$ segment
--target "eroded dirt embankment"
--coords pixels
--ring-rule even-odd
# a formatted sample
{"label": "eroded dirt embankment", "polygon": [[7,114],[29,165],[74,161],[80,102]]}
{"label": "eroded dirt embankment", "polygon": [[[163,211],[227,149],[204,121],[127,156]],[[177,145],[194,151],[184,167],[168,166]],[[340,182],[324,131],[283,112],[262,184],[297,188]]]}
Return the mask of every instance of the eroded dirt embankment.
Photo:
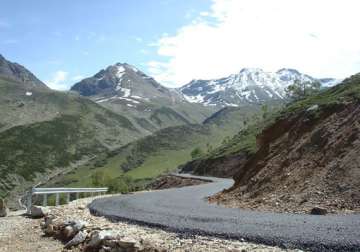
{"label": "eroded dirt embankment", "polygon": [[235,178],[235,185],[230,189],[214,196],[209,200],[232,206],[268,210],[296,212],[306,212],[315,206],[323,207],[333,212],[346,211],[360,211],[360,104],[354,101],[353,103],[330,106],[300,113],[278,121],[263,131],[258,138],[259,151],[243,165],[239,164]]}
{"label": "eroded dirt embankment", "polygon": [[250,155],[244,152],[234,154],[225,156],[221,156],[212,158],[198,159],[191,161],[180,167],[181,168],[181,172],[185,173],[189,173],[202,176],[210,176],[224,178],[229,178],[235,175],[237,171],[237,168],[245,164]]}
{"label": "eroded dirt embankment", "polygon": [[200,179],[188,177],[184,177],[173,174],[168,174],[170,175],[164,175],[160,176],[152,182],[151,183],[147,185],[147,189],[154,190],[159,190],[173,188],[178,188],[188,186],[197,185],[210,182],[210,181],[204,179]]}

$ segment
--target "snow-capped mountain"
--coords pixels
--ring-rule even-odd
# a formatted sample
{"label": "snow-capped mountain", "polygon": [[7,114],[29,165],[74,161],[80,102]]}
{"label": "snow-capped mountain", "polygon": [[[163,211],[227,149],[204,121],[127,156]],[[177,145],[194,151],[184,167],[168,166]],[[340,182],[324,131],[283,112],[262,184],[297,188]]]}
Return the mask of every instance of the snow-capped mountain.
{"label": "snow-capped mountain", "polygon": [[181,95],[176,92],[161,85],[151,77],[145,74],[133,66],[126,63],[118,63],[108,67],[104,70],[102,70],[93,76],[85,79],[72,86],[71,90],[79,92],[82,96],[91,96],[97,103],[110,102],[118,102],[122,100],[130,107],[135,106],[143,101],[148,101],[156,99],[165,100],[172,102],[182,99]]}
{"label": "snow-capped mountain", "polygon": [[194,103],[200,103],[206,106],[240,106],[246,104],[259,104],[265,102],[277,100],[282,100],[286,99],[285,89],[296,81],[305,82],[319,82],[326,85],[323,86],[335,85],[336,80],[331,78],[325,79],[318,79],[302,73],[294,69],[283,68],[274,73],[275,72],[266,72],[258,68],[244,68],[237,74],[230,75],[229,77],[212,80],[194,80],[179,89],[179,90],[187,101]]}
{"label": "snow-capped mountain", "polygon": [[153,132],[162,128],[179,125],[202,122],[208,116],[214,112],[214,108],[205,107],[200,104],[192,104],[186,101],[181,93],[177,90],[164,87],[152,78],[133,66],[126,63],[118,63],[107,67],[94,75],[79,82],[72,86],[71,90],[89,98],[100,105],[109,109],[123,116],[126,115],[137,127],[140,131]]}

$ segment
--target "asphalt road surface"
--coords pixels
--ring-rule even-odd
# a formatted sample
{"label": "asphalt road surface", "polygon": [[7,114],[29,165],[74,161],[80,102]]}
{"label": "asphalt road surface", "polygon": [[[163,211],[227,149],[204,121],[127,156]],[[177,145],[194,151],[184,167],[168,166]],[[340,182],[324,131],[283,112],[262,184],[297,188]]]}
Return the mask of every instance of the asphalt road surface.
{"label": "asphalt road surface", "polygon": [[150,192],[146,192],[96,199],[89,205],[90,211],[94,214],[106,217],[115,221],[118,220],[162,228],[187,235],[201,234],[238,239],[244,239],[248,241],[289,248],[297,248],[315,251],[360,251],[360,214],[346,215],[336,215],[316,216],[312,215],[263,212],[222,207],[215,204],[209,204],[204,198],[231,186],[233,182],[231,179],[223,179],[203,177],[214,182],[210,183],[180,188],[176,188]]}

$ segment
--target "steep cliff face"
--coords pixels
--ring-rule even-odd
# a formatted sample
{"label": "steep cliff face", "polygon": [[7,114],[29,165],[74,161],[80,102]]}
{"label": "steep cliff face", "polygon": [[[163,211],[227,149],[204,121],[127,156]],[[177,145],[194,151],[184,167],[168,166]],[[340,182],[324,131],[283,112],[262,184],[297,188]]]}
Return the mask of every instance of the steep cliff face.
{"label": "steep cliff face", "polygon": [[211,200],[231,206],[246,207],[269,210],[300,212],[307,211],[316,205],[335,211],[348,210],[360,211],[360,103],[359,99],[360,89],[360,76],[357,75],[347,80],[343,84],[307,101],[290,106],[287,112],[294,108],[293,113],[287,113],[262,132],[257,138],[258,150],[244,165],[239,163],[234,179],[235,183],[233,187],[211,198]]}

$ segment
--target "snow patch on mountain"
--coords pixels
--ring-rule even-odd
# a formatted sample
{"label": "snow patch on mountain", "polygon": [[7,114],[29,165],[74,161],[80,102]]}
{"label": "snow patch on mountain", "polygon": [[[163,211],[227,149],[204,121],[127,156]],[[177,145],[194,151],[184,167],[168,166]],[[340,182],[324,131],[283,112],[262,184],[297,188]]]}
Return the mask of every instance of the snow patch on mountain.
{"label": "snow patch on mountain", "polygon": [[333,79],[317,79],[293,69],[285,68],[281,69],[276,72],[266,72],[259,68],[244,68],[237,74],[233,74],[225,78],[210,80],[194,80],[179,89],[186,101],[193,103],[200,103],[206,106],[240,106],[238,105],[253,103],[258,104],[269,101],[276,100],[282,100],[286,99],[286,88],[296,81],[304,82],[325,82],[333,84],[336,83]]}

